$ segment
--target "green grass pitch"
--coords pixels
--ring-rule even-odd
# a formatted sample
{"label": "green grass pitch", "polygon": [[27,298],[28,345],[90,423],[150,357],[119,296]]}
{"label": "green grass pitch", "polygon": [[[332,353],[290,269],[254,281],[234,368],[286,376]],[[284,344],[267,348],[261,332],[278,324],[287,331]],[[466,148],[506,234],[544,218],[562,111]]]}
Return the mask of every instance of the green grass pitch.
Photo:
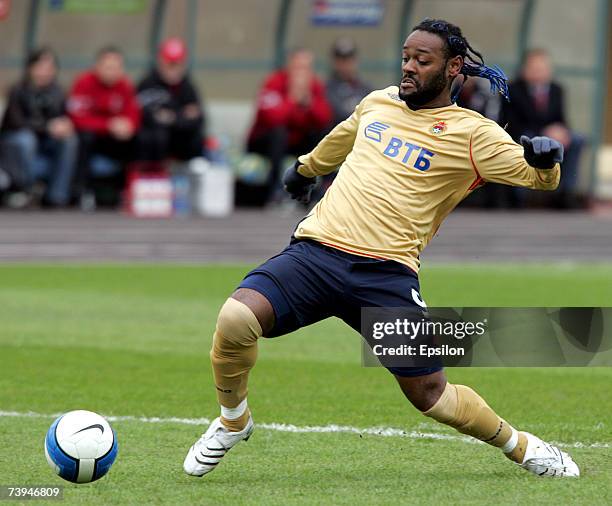
{"label": "green grass pitch", "polygon": [[[261,342],[259,362],[251,375],[249,402],[256,422],[311,426],[391,427],[430,435],[422,438],[350,433],[296,433],[258,428],[248,443],[237,446],[214,472],[202,480],[185,476],[181,467],[186,450],[206,427],[167,420],[152,424],[139,419],[113,421],[119,440],[119,456],[109,474],[94,484],[75,485],[64,482],[48,468],[43,451],[43,438],[52,419],[47,415],[74,409],[89,409],[106,415],[189,419],[218,416],[208,354],[217,309],[249,266],[1,266],[0,271],[0,485],[35,484],[64,484],[66,504],[444,504],[604,504],[612,493],[612,434],[610,389],[612,368],[530,369],[449,369],[449,380],[474,386],[501,415],[517,426],[564,445],[581,467],[583,475],[579,480],[546,480],[530,475],[507,461],[494,449],[481,444],[470,444],[416,412],[407,402],[385,369],[361,367],[359,338],[340,322],[332,319],[283,338]],[[612,295],[612,267],[602,266],[475,266],[425,266],[421,276],[422,294],[430,305],[585,306],[609,305]],[[29,411],[46,416],[22,416]]]}

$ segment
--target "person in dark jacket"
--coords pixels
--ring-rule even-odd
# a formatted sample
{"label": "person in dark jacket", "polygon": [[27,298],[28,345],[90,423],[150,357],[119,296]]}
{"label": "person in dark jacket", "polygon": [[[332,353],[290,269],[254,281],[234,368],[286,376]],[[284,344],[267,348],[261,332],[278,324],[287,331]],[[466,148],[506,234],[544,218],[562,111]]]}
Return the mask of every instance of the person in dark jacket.
{"label": "person in dark jacket", "polygon": [[[361,100],[373,90],[369,84],[362,80],[359,75],[358,58],[358,51],[354,40],[349,37],[341,36],[334,43],[331,49],[331,71],[326,84],[326,94],[333,113],[333,117],[330,129],[348,118],[353,112]],[[331,173],[321,177],[321,181],[318,187],[314,190],[312,200],[317,201],[321,199],[335,178],[337,171]]]}
{"label": "person in dark jacket", "polygon": [[334,126],[349,117],[362,99],[372,91],[371,86],[360,78],[358,70],[357,47],[354,41],[347,37],[340,37],[335,41],[331,51],[331,74],[326,84],[327,97],[333,111],[333,122]]}
{"label": "person in dark jacket", "polygon": [[560,207],[573,207],[578,173],[580,152],[585,140],[569,128],[565,112],[564,95],[562,87],[553,80],[553,69],[551,60],[547,51],[543,49],[533,49],[526,52],[523,59],[520,76],[509,85],[510,102],[503,102],[500,124],[506,128],[513,139],[518,142],[521,136],[545,136],[555,139],[564,145],[565,153],[560,186],[556,193],[556,204]]}
{"label": "person in dark jacket", "polygon": [[66,115],[64,92],[57,83],[58,61],[52,50],[48,48],[41,48],[31,53],[27,60],[23,79],[10,89],[7,106],[0,129],[1,137],[0,143],[4,168],[8,171],[14,188],[23,192],[22,203],[27,204],[34,183],[38,180],[46,180],[48,184],[43,202],[51,206],[63,206],[69,203],[71,196],[71,184],[76,160],[78,145],[72,122]]}
{"label": "person in dark jacket", "polygon": [[137,158],[141,160],[157,161],[172,157],[182,160],[188,160],[201,155],[204,130],[204,116],[198,92],[187,74],[187,50],[183,40],[172,37],[161,44],[158,54],[156,67],[138,84],[138,97],[143,115],[141,128],[138,135],[138,151]]}

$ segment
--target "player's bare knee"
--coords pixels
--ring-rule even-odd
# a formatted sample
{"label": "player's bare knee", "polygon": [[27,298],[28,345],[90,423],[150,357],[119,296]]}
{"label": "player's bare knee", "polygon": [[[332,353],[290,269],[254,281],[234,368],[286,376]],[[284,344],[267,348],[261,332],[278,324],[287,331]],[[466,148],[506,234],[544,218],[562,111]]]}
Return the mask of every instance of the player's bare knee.
{"label": "player's bare knee", "polygon": [[441,396],[445,389],[447,382],[443,370],[426,376],[412,377],[396,377],[404,394],[413,405],[414,407],[423,412],[434,406]]}
{"label": "player's bare knee", "polygon": [[443,392],[446,384],[445,378],[439,378],[432,378],[422,384],[419,394],[413,403],[418,410],[422,411],[426,411],[436,404]]}
{"label": "player's bare knee", "polygon": [[275,316],[273,307],[269,300],[262,294],[256,290],[248,288],[239,288],[232,294],[231,298],[240,302],[249,307],[257,319],[262,329],[262,335],[267,335],[273,328],[275,321]]}

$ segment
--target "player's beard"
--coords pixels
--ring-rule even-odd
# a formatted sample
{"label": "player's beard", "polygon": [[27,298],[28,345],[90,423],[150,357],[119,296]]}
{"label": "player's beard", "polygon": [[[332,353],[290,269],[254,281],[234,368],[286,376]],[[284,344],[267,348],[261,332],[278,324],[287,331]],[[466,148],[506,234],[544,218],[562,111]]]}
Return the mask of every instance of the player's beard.
{"label": "player's beard", "polygon": [[420,107],[432,101],[440,95],[444,90],[448,88],[449,84],[445,75],[445,68],[442,68],[439,73],[436,74],[424,83],[417,82],[413,77],[409,77],[414,83],[416,90],[410,93],[402,93],[400,87],[399,97],[410,107]]}

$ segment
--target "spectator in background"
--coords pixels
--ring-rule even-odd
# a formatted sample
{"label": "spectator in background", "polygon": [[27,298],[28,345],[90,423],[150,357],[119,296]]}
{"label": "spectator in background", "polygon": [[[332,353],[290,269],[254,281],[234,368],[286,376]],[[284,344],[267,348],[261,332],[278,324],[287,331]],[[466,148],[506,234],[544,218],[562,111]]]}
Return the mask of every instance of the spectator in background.
{"label": "spectator in background", "polygon": [[71,186],[77,151],[77,141],[71,120],[66,116],[64,92],[57,83],[58,63],[56,56],[50,48],[41,48],[31,53],[27,60],[22,80],[10,89],[7,106],[0,129],[1,137],[2,165],[8,171],[14,188],[25,192],[20,195],[14,194],[12,199],[17,207],[27,204],[30,198],[34,182],[40,179],[46,180],[48,184],[42,203],[52,207],[68,205],[71,197]]}
{"label": "spectator in background", "polygon": [[324,85],[316,76],[313,69],[314,55],[310,50],[300,48],[292,51],[288,56],[286,67],[273,73],[266,80],[258,95],[256,117],[249,135],[247,148],[249,152],[259,153],[269,159],[271,168],[265,187],[265,202],[269,201],[278,186],[278,180],[284,157],[288,155],[297,156],[314,148],[328,130],[332,117],[331,108],[326,98]]}
{"label": "spectator in background", "polygon": [[[331,49],[331,73],[326,84],[326,95],[333,111],[332,128],[349,117],[362,99],[372,91],[372,87],[359,78],[357,46],[351,38],[344,36],[337,39]],[[335,178],[337,170],[320,178],[320,185],[313,190],[312,202],[316,202],[321,199]]]}
{"label": "spectator in background", "polygon": [[358,103],[373,90],[370,85],[360,79],[358,69],[357,48],[353,40],[347,37],[340,37],[335,41],[331,51],[331,73],[326,86],[327,97],[333,110],[333,126],[339,123],[351,115]]}
{"label": "spectator in background", "polygon": [[503,104],[500,125],[507,125],[507,131],[517,143],[522,135],[532,137],[538,135],[548,136],[562,143],[565,149],[564,161],[562,165],[562,175],[559,188],[555,193],[557,207],[574,207],[580,154],[584,141],[582,137],[572,132],[567,124],[564,103],[563,88],[552,80],[553,69],[550,57],[547,51],[542,49],[531,49],[524,55],[519,78],[512,82],[509,87],[510,101]]}
{"label": "spectator in background", "polygon": [[199,96],[187,73],[187,48],[181,39],[171,38],[161,44],[157,57],[157,66],[138,84],[138,98],[142,111],[142,125],[138,135],[138,149],[137,158],[141,160],[160,161],[170,156],[184,161],[202,155],[202,146],[204,123],[204,117]]}
{"label": "spectator in background", "polygon": [[77,169],[76,188],[81,197],[81,208],[88,209],[95,207],[95,199],[91,186],[91,161],[94,154],[119,162],[120,167],[133,156],[133,139],[140,124],[140,110],[133,85],[125,73],[123,55],[119,49],[112,46],[102,48],[98,53],[93,69],[83,73],[75,80],[70,94],[68,110],[79,134],[80,144],[80,151]]}
{"label": "spectator in background", "polygon": [[490,83],[486,79],[475,77],[471,77],[465,81],[461,88],[457,103],[461,107],[473,110],[479,113],[485,117],[494,121],[498,122],[500,118],[501,102],[499,94],[492,94],[490,91]]}

